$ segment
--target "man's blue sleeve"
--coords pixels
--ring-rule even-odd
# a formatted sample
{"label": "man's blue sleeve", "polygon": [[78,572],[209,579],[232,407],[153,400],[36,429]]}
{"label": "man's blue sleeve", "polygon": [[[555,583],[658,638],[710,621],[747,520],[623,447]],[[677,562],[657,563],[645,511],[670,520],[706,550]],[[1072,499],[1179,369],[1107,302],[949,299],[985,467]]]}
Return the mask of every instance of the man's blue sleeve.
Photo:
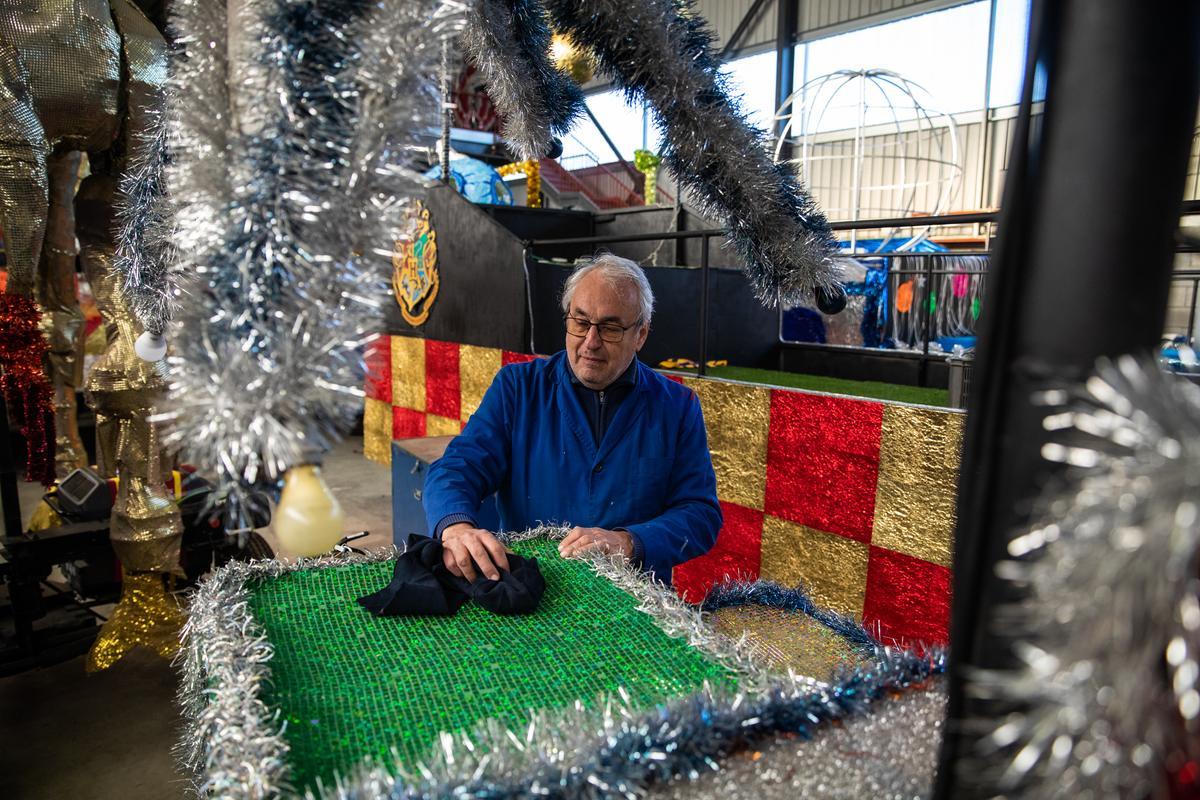
{"label": "man's blue sleeve", "polygon": [[511,456],[511,429],[507,415],[508,399],[506,382],[503,370],[493,381],[476,412],[472,415],[461,433],[451,441],[442,457],[432,464],[425,478],[422,499],[430,534],[440,533],[438,524],[455,515],[461,521],[473,521],[476,517],[482,500],[494,493],[508,473]]}
{"label": "man's blue sleeve", "polygon": [[644,523],[626,526],[635,536],[635,547],[640,543],[643,569],[668,575],[671,567],[708,552],[714,544],[723,522],[720,506],[717,500],[716,481],[708,448],[706,432],[698,399],[693,394],[681,424],[674,467],[669,478],[667,509],[657,517]]}

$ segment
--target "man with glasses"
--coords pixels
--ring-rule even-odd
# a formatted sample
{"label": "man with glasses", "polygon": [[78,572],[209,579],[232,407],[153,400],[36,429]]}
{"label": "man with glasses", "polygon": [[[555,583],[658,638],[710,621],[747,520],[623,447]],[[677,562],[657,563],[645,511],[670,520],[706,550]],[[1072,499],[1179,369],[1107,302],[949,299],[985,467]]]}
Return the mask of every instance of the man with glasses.
{"label": "man with glasses", "polygon": [[701,410],[695,393],[639,363],[636,356],[649,334],[654,298],[643,270],[632,261],[606,253],[575,269],[565,284],[562,300],[567,332],[565,350],[545,359],[504,367],[496,377],[475,414],[428,472],[422,497],[430,530],[443,541],[445,565],[452,573],[472,580],[479,574],[495,580],[508,565],[504,549],[493,533],[479,528],[474,520],[482,500],[496,492],[502,525],[508,530],[523,530],[544,523],[574,526],[558,548],[564,557],[598,552],[622,556],[669,585],[673,566],[710,550],[723,523]]}

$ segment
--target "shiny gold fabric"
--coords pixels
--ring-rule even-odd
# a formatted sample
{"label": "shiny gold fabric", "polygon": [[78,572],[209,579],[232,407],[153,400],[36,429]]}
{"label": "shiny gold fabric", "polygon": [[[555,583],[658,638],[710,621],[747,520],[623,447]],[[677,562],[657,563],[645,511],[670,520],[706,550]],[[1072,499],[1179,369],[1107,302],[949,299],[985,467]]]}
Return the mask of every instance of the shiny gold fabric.
{"label": "shiny gold fabric", "polygon": [[419,411],[425,411],[425,339],[402,336],[393,336],[391,344],[392,406]]}
{"label": "shiny gold fabric", "polygon": [[884,409],[872,544],[948,567],[952,566],[953,537],[956,519],[956,490],[966,415],[946,411],[888,404]]}
{"label": "shiny gold fabric", "polygon": [[179,634],[184,621],[184,615],[177,602],[166,590],[162,575],[146,573],[128,573],[124,576],[121,598],[88,654],[85,666],[86,672],[95,672],[109,668],[136,646],[147,647],[165,659],[172,659],[179,648]]}
{"label": "shiny gold fabric", "polygon": [[97,416],[97,466],[104,476],[118,476],[120,484],[110,526],[112,542],[127,572],[178,572],[182,525],[178,509],[163,488],[164,462],[156,430],[148,420],[165,386],[157,365],[141,360],[134,351],[134,343],[141,330],[119,290],[119,276],[113,269],[114,240],[113,236],[115,179],[107,174],[94,174],[85,179],[76,197],[78,234],[82,247],[82,262],[108,330],[108,347],[89,372],[86,385],[88,399]]}
{"label": "shiny gold fabric", "polygon": [[[502,353],[498,349],[461,345],[459,351],[460,384],[461,402],[460,411],[461,419],[465,423],[481,404],[483,397],[502,365]],[[398,366],[393,359],[393,376]]]}
{"label": "shiny gold fabric", "polygon": [[788,586],[802,585],[818,605],[861,620],[865,601],[869,556],[869,545],[845,537],[816,530],[768,515],[764,518],[760,578]]}
{"label": "shiny gold fabric", "polygon": [[452,419],[432,414],[426,414],[426,436],[435,436],[456,435],[461,432],[461,422],[457,419]]}
{"label": "shiny gold fabric", "polygon": [[101,203],[96,203],[84,194],[94,188],[93,181],[106,182],[113,179],[93,175],[86,180],[77,200],[79,211],[79,230],[85,272],[93,290],[98,308],[105,322],[108,342],[104,353],[93,365],[87,376],[86,388],[89,393],[163,388],[162,365],[141,360],[134,351],[134,344],[142,329],[129,309],[120,290],[120,277],[113,269],[113,246],[98,239],[95,234],[102,232],[95,225],[112,212]]}
{"label": "shiny gold fabric", "polygon": [[686,379],[685,384],[694,390],[699,397],[709,438],[708,442],[716,475],[719,499],[761,511],[764,507],[767,449],[771,401],[770,390],[766,388],[704,379]]}
{"label": "shiny gold fabric", "polygon": [[83,155],[75,150],[54,154],[49,161],[49,208],[45,238],[38,271],[38,301],[43,311],[42,327],[49,346],[46,370],[54,390],[56,445],[56,476],[61,479],[74,469],[87,466],[87,455],[78,430],[76,392],[82,385],[84,330],[84,318],[78,302],[75,268],[76,254],[74,194]]}
{"label": "shiny gold fabric", "polygon": [[790,669],[800,675],[824,681],[829,679],[839,667],[852,667],[863,663],[864,659],[844,638],[802,612],[756,605],[747,605],[720,609],[712,613],[710,619],[716,630],[735,639],[745,636],[758,656],[779,671]]}
{"label": "shiny gold fabric", "polygon": [[0,115],[0,224],[5,232],[9,274],[8,292],[29,296],[37,288],[35,275],[45,231],[48,199],[47,160],[53,149],[95,151],[109,148],[120,130],[118,115],[121,68],[120,42],[108,0],[34,0],[0,3],[0,107],[6,111]]}
{"label": "shiny gold fabric", "polygon": [[389,403],[372,398],[366,398],[365,402],[363,428],[364,432],[364,457],[381,464],[391,465],[392,419],[392,408]]}

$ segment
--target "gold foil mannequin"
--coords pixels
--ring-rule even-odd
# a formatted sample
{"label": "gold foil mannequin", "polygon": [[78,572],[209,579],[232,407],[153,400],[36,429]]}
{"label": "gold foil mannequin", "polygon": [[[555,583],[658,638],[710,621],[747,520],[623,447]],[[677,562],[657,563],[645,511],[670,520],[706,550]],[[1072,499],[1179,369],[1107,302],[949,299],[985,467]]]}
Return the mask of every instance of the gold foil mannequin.
{"label": "gold foil mannequin", "polygon": [[[67,288],[62,266],[67,251],[64,215],[58,207],[43,255],[51,198],[66,204],[60,172],[69,172],[70,151],[87,151],[92,171],[74,198],[82,261],[108,326],[108,346],[87,379],[87,395],[99,418],[98,443],[102,472],[118,474],[119,489],[110,527],[113,545],[125,568],[127,584],[120,606],[101,633],[88,664],[89,668],[107,668],[134,645],[171,640],[181,618],[162,584],[161,573],[178,572],[181,523],[178,510],[163,488],[163,466],[156,432],[149,419],[164,385],[154,366],[135,357],[132,344],[141,331],[125,303],[113,268],[116,236],[115,203],[119,179],[137,134],[146,129],[148,114],[161,104],[166,74],[166,43],[131,0],[29,0],[21,3],[0,3],[0,220],[8,248],[9,292],[27,296],[37,293],[51,317],[60,313],[60,322],[49,324],[51,351],[65,355],[76,334],[69,327],[70,312],[61,310]],[[50,359],[64,373],[78,364]]]}
{"label": "gold foil mannequin", "polygon": [[55,473],[60,480],[76,468],[87,466],[87,455],[78,431],[76,391],[81,388],[83,372],[84,319],[78,301],[75,275],[76,249],[74,195],[83,154],[76,151],[55,153],[49,160],[49,200],[46,230],[38,272],[38,302],[43,311],[42,328],[49,345],[46,370],[54,390],[55,428]]}
{"label": "gold foil mannequin", "polygon": [[165,472],[156,430],[149,418],[165,386],[156,365],[140,359],[133,350],[134,341],[141,332],[120,291],[118,274],[113,270],[115,177],[94,173],[83,181],[76,199],[78,234],[82,249],[82,261],[100,311],[107,324],[108,346],[90,370],[86,384],[87,397],[97,416],[97,465],[104,475],[116,474],[120,483],[110,526],[110,537],[126,571],[178,571],[181,524],[177,507],[164,489]]}

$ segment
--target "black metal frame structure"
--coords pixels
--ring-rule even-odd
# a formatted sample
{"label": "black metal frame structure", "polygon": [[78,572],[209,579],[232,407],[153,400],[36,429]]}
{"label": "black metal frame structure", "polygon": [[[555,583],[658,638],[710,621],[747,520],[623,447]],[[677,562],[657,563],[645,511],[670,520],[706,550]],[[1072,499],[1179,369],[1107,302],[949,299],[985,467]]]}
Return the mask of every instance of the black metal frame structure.
{"label": "black metal frame structure", "polygon": [[[728,233],[723,227],[706,229],[603,236],[533,239],[523,242],[527,252],[532,254],[538,248],[581,247],[593,252],[598,246],[650,241],[701,241],[699,265],[701,296],[698,312],[698,324],[700,332],[699,374],[704,375],[706,371],[709,322],[709,291],[711,260],[711,240],[727,237]],[[830,224],[835,231],[870,230],[882,228],[952,226],[994,222],[996,213],[976,213],[912,218],[896,218],[840,222]],[[922,323],[926,330],[925,338],[919,351],[878,348],[841,348],[901,359],[921,359],[923,376],[926,361],[944,361],[944,355],[929,352],[928,319]],[[938,253],[892,253],[847,255],[847,258],[878,259],[949,256],[990,255],[986,250]],[[838,349],[838,345],[786,342],[780,337],[780,342],[792,346]],[[930,276],[938,274],[931,261],[915,273]],[[900,269],[895,274],[906,274],[915,271]]]}
{"label": "black metal frame structure", "polygon": [[[1032,405],[1033,394],[1057,382],[1084,380],[1100,357],[1153,352],[1161,341],[1176,249],[1176,237],[1200,89],[1200,4],[1158,4],[1152,14],[1137,0],[1033,0],[1023,95],[1008,163],[1003,205],[974,369],[958,495],[948,714],[935,798],[974,798],[1013,794],[982,775],[973,759],[986,751],[986,737],[1004,714],[971,689],[977,671],[1010,667],[1015,661],[1007,641],[997,637],[998,610],[1013,599],[1013,588],[997,575],[996,565],[1006,558],[1009,536],[1027,522],[1033,500],[1057,471],[1041,458],[1044,410]],[[1041,117],[1032,119],[1032,104],[1045,98]]]}

